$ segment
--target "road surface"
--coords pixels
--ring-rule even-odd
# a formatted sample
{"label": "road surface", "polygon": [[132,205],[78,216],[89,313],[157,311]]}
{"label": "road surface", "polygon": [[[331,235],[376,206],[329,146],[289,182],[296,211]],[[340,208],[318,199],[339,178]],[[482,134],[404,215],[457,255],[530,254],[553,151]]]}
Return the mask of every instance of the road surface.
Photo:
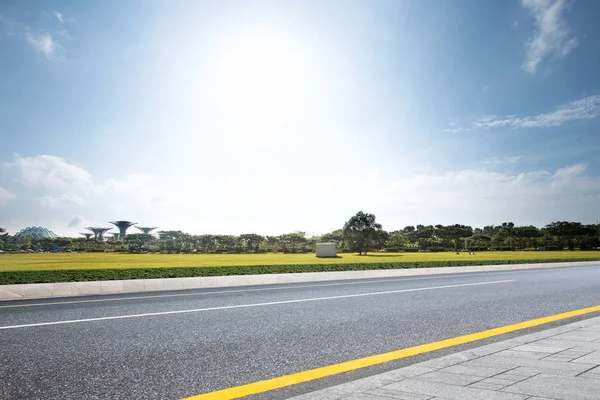
{"label": "road surface", "polygon": [[[0,302],[0,399],[38,398],[51,399],[137,398],[176,399],[453,337],[576,309],[600,305],[600,264],[596,266],[348,281],[105,296]],[[259,395],[261,399],[286,397],[381,371],[381,366]],[[401,366],[424,359],[416,358],[403,360]]]}

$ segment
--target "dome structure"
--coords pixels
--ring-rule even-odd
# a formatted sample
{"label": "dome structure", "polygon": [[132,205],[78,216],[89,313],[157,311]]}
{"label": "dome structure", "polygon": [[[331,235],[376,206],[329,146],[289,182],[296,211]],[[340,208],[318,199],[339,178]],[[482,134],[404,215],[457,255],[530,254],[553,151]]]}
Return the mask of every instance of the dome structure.
{"label": "dome structure", "polygon": [[43,227],[31,226],[33,227],[28,227],[23,229],[15,234],[15,237],[20,237],[41,238],[53,238],[58,236],[55,233]]}

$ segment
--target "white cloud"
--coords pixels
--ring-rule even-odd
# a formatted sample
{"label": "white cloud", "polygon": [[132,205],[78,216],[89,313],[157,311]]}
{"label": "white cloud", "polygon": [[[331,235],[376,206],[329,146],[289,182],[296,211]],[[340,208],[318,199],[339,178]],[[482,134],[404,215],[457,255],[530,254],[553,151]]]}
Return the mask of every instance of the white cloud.
{"label": "white cloud", "polygon": [[595,95],[571,102],[567,104],[560,106],[554,111],[530,117],[526,117],[519,121],[518,126],[523,127],[557,126],[572,121],[586,119],[592,119],[600,116],[600,95]]}
{"label": "white cloud", "polygon": [[[380,170],[365,168],[349,175],[339,175],[332,181],[329,174],[295,175],[284,171],[268,170],[269,181],[255,180],[239,174],[222,180],[198,182],[197,177],[185,175],[165,179],[145,174],[136,174],[95,182],[88,172],[57,157],[37,155],[20,164],[35,164],[37,168],[27,168],[29,183],[48,188],[44,180],[50,177],[54,191],[36,201],[52,208],[38,207],[34,216],[30,206],[17,207],[12,203],[11,217],[19,220],[19,224],[5,222],[8,228],[17,230],[26,225],[43,225],[61,235],[75,235],[83,224],[107,225],[107,221],[125,219],[169,229],[179,229],[192,233],[240,233],[252,231],[263,234],[276,234],[297,230],[324,232],[340,227],[347,218],[359,209],[375,213],[387,229],[393,230],[420,223],[464,223],[477,226],[509,220],[519,224],[543,225],[556,219],[591,221],[598,217],[594,214],[600,199],[600,179],[589,174],[585,164],[577,164],[553,170],[536,169],[515,172],[515,165],[523,165],[521,156],[489,158],[478,168],[438,173],[432,172],[401,176],[394,170]],[[57,170],[72,172],[66,175],[48,173]],[[27,199],[26,192],[18,193],[20,197]],[[20,176],[21,169],[11,169]],[[85,221],[78,215],[87,215]]]}
{"label": "white cloud", "polygon": [[96,181],[90,172],[74,164],[70,163],[63,158],[50,155],[39,155],[32,157],[25,157],[15,154],[13,162],[4,164],[5,168],[17,171],[18,176],[17,180],[25,186],[42,187],[59,192],[68,192],[68,194],[42,196],[37,199],[38,203],[50,207],[62,204],[81,205],[86,204],[79,194],[88,194],[94,196],[123,196],[127,197],[133,194],[147,201],[156,201],[160,202],[171,197],[167,191],[163,190],[153,175],[141,173],[132,173],[119,178],[110,178],[103,181]]}
{"label": "white cloud", "polygon": [[[491,223],[498,223],[500,219],[511,220],[519,224],[532,224],[540,226],[559,219],[591,222],[595,220],[595,212],[600,196],[600,178],[589,176],[585,165],[577,164],[551,172],[546,170],[535,170],[518,173],[466,170],[435,174],[421,174],[400,180],[385,193],[372,194],[391,199],[388,218],[394,218],[396,213],[400,213],[408,224],[423,223],[466,223],[478,226]],[[399,220],[393,227],[398,227]],[[385,221],[385,214],[381,221]]]}
{"label": "white cloud", "polygon": [[29,29],[25,34],[26,41],[37,50],[43,52],[47,59],[53,59],[59,49],[61,48],[59,44],[53,39],[52,35],[46,32],[41,35],[37,36],[33,35]]}
{"label": "white cloud", "polygon": [[1,206],[7,203],[15,198],[15,195],[6,189],[2,187],[0,187],[0,206]]}
{"label": "white cloud", "polygon": [[84,199],[79,196],[75,194],[63,194],[58,196],[50,195],[40,197],[36,199],[37,203],[45,207],[52,208],[57,208],[62,206],[85,205],[86,203]]}
{"label": "white cloud", "polygon": [[83,217],[76,215],[69,221],[68,226],[70,228],[74,228],[78,227],[86,225],[85,224],[85,220]]}
{"label": "white cloud", "polygon": [[14,168],[19,172],[20,182],[29,186],[44,186],[51,189],[80,188],[79,189],[93,186],[93,182],[91,174],[84,169],[75,165],[69,163],[64,159],[59,157],[48,155],[40,155],[33,157],[22,157],[16,153],[14,162],[5,164],[9,168]]}
{"label": "white cloud", "polygon": [[530,13],[535,18],[536,30],[535,35],[530,39],[527,45],[527,55],[523,67],[529,73],[534,74],[541,62],[550,57],[558,58],[563,57],[570,53],[578,44],[577,38],[570,35],[570,31],[562,15],[568,6],[567,0],[523,0],[522,4]]}
{"label": "white cloud", "polygon": [[443,130],[446,132],[461,132],[479,128],[494,128],[499,127],[522,128],[530,128],[559,126],[570,122],[579,120],[592,119],[600,116],[600,95],[594,95],[559,106],[553,111],[536,115],[526,116],[510,115],[501,117],[492,115],[482,117],[473,122],[470,127],[464,128],[461,127]]}
{"label": "white cloud", "polygon": [[558,169],[552,176],[553,184],[562,183],[568,183],[577,178],[581,176],[586,172],[587,168],[586,164],[577,164],[575,165]]}
{"label": "white cloud", "polygon": [[63,21],[64,23],[64,17],[62,13],[57,11],[54,11],[53,13],[58,21],[62,23]]}
{"label": "white cloud", "polygon": [[505,158],[497,157],[491,157],[484,161],[484,164],[491,165],[513,165],[518,163],[522,161],[524,157],[522,156],[516,156],[514,157],[503,157]]}
{"label": "white cloud", "polygon": [[152,175],[141,173],[136,173],[134,174],[130,174],[120,179],[116,179],[112,178],[108,179],[98,186],[100,190],[106,191],[110,191],[116,193],[122,193],[133,189],[137,190],[141,189],[145,187],[152,186],[152,182],[153,178]]}
{"label": "white cloud", "polygon": [[467,132],[473,130],[472,128],[458,127],[454,128],[450,128],[444,129],[444,132],[455,133],[463,132]]}

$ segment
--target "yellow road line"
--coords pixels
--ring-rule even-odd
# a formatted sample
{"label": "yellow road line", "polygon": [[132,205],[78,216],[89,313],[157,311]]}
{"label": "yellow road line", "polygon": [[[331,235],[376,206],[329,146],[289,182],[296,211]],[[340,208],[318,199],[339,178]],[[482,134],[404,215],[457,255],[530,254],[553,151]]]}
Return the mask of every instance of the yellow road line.
{"label": "yellow road line", "polygon": [[234,399],[285,387],[338,374],[409,357],[471,342],[557,321],[600,311],[600,305],[586,308],[540,318],[453,338],[363,358],[323,367],[248,384],[189,397],[183,400],[219,400]]}

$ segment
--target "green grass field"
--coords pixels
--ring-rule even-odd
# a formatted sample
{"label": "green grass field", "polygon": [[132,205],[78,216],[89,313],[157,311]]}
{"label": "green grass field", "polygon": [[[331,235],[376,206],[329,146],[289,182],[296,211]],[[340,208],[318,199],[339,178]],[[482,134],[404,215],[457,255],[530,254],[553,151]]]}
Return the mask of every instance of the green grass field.
{"label": "green grass field", "polygon": [[0,253],[0,272],[17,271],[64,270],[177,267],[249,266],[324,264],[394,263],[399,262],[473,261],[499,260],[525,260],[596,259],[600,258],[600,252],[596,251],[583,252],[579,251],[551,251],[545,252],[519,251],[517,252],[482,252],[471,255],[463,252],[458,255],[453,252],[433,253],[375,253],[364,256],[353,254],[342,254],[337,258],[316,258],[314,254],[149,254],[95,253],[43,253],[39,254],[23,253],[16,254]]}

